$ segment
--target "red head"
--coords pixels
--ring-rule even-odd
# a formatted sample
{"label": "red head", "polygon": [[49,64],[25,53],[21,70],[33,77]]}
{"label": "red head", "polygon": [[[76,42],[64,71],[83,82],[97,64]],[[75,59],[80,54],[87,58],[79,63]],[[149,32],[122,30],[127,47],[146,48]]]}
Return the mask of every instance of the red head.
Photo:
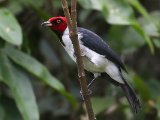
{"label": "red head", "polygon": [[42,23],[42,26],[48,26],[53,30],[59,33],[63,33],[64,31],[67,27],[67,25],[66,18],[61,16],[57,16],[59,17],[53,17],[51,18],[47,21]]}

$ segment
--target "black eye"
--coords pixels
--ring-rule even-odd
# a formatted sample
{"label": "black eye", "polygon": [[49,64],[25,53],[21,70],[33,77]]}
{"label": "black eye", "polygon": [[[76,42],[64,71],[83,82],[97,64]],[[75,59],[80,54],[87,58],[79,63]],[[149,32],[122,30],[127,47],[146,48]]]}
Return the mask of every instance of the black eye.
{"label": "black eye", "polygon": [[62,22],[59,18],[58,20],[55,21],[58,23],[58,24]]}

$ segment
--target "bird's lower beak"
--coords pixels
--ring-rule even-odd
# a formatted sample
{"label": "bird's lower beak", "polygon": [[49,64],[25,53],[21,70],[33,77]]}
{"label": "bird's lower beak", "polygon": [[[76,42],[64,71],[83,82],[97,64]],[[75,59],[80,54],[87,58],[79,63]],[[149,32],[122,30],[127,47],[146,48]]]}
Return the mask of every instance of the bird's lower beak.
{"label": "bird's lower beak", "polygon": [[44,22],[40,25],[43,27],[52,26],[52,23],[48,21]]}

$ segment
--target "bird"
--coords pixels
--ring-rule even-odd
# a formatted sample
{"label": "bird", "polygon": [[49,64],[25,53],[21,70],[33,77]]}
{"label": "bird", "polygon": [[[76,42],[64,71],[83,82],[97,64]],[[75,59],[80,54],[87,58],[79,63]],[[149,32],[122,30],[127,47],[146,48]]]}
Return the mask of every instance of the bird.
{"label": "bird", "polygon": [[[109,46],[102,38],[95,33],[87,29],[81,27],[77,27],[78,35],[78,40],[80,45],[80,49],[83,62],[84,68],[87,71],[93,73],[94,77],[92,81],[88,84],[88,89],[94,82],[94,81],[104,73],[106,73],[112,79],[112,83],[115,83],[115,85],[120,86],[125,94],[128,101],[134,114],[137,114],[141,107],[141,105],[140,101],[135,92],[126,81],[122,72],[123,71],[127,72],[123,62],[122,62],[120,58]],[[69,33],[69,27],[68,29],[66,18],[62,16],[56,16],[50,18],[46,21],[41,24],[44,27],[50,27],[51,30],[56,33],[58,37],[61,44],[72,59],[76,62],[76,58],[72,42],[71,41]]]}

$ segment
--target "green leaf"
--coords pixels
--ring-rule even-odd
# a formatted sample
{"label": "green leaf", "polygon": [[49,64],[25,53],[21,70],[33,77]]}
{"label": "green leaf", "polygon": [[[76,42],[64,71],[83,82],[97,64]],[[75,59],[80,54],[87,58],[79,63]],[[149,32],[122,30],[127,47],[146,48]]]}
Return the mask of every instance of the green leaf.
{"label": "green leaf", "polygon": [[102,12],[107,22],[111,24],[114,24],[127,25],[132,23],[136,21],[135,20],[132,8],[123,0],[117,0],[119,1],[115,0],[79,0],[80,5],[87,9],[93,9],[98,10]]}
{"label": "green leaf", "polygon": [[20,51],[15,49],[12,47],[8,47],[7,49],[6,47],[6,52],[9,57],[17,64],[19,65],[32,74],[37,77],[44,82],[51,86],[55,89],[59,91],[64,90],[64,86],[55,78],[53,77],[43,65],[33,58],[26,54]]}
{"label": "green leaf", "polygon": [[138,11],[145,17],[149,20],[151,20],[151,18],[147,11],[146,10],[141,4],[138,0],[125,0],[130,4]]}
{"label": "green leaf", "polygon": [[12,14],[11,12],[4,8],[1,8],[0,11],[0,17],[1,15],[0,20],[0,37],[4,39],[6,41],[14,45],[21,45],[22,43],[22,33],[21,28],[16,19]]}
{"label": "green leaf", "polygon": [[39,120],[39,114],[38,109],[35,98],[32,87],[28,79],[24,73],[16,68],[12,66],[12,65],[6,55],[2,54],[0,56],[0,73],[3,78],[2,77],[3,82],[7,84],[9,87],[11,91],[13,98],[14,98],[17,105],[24,119],[25,120]]}
{"label": "green leaf", "polygon": [[152,18],[152,20],[149,20],[144,17],[142,17],[138,18],[138,21],[146,33],[147,34],[152,37],[156,37],[156,38],[160,37],[160,31],[159,33],[160,29],[160,26],[159,28],[160,23],[159,18],[160,20],[160,12],[158,11],[153,11],[155,12],[151,12],[150,15]]}
{"label": "green leaf", "polygon": [[149,47],[152,54],[154,53],[154,48],[153,43],[152,43],[150,38],[145,32],[141,26],[137,23],[133,23],[135,24],[132,24],[132,27],[144,38]]}
{"label": "green leaf", "polygon": [[111,106],[112,106],[114,101],[113,102],[113,98],[109,97],[111,98],[107,97],[104,98],[100,97],[94,97],[90,100],[92,101],[93,110],[95,114],[96,115],[97,115],[105,110]]}
{"label": "green leaf", "polygon": [[[132,5],[134,8],[135,6],[135,9],[141,13],[141,14],[147,19],[142,21],[148,21],[150,26],[149,27],[149,32],[151,28],[152,29],[152,33],[154,29],[154,33],[156,28],[157,30],[156,26],[156,22],[155,24],[154,19],[152,19],[152,18],[148,13],[146,10],[141,4],[138,0],[125,0]],[[145,28],[143,31],[142,27],[139,27],[141,26],[137,24],[133,24],[133,26],[138,32],[139,30],[139,33],[143,36],[147,43],[150,48],[151,52],[154,53],[154,49],[153,44],[147,34],[147,32],[150,36],[150,33],[148,33],[148,29]]]}
{"label": "green leaf", "polygon": [[136,51],[138,49],[144,45],[145,45],[145,41],[143,37],[144,36],[142,36],[134,29],[132,28],[134,27],[129,27],[129,28],[125,30],[125,33],[122,39],[123,39],[123,45],[124,49],[123,47],[123,52],[127,53],[130,52],[131,53],[132,51],[132,53]]}
{"label": "green leaf", "polygon": [[103,5],[102,9],[103,7],[102,11],[105,18],[108,23],[113,24],[125,25],[129,25],[135,22],[134,14],[132,13],[134,13],[132,8],[125,2],[122,0],[105,0],[105,2],[101,5]]}
{"label": "green leaf", "polygon": [[[133,24],[130,28],[130,25],[128,28],[121,26],[112,26],[107,37],[109,37],[109,42],[113,48],[120,52],[126,53],[130,53],[135,51],[136,50],[140,47],[144,45],[146,44],[144,43],[148,43],[148,47],[149,46],[152,53],[154,53],[154,48],[153,43],[152,43],[150,38],[149,37],[139,24],[137,23],[138,24]],[[118,45],[121,44],[121,46]],[[116,37],[115,35],[116,33]]]}
{"label": "green leaf", "polygon": [[102,9],[102,4],[103,0],[79,0],[77,1],[81,4],[80,5],[87,9],[91,9],[100,10]]}
{"label": "green leaf", "polygon": [[154,39],[153,41],[155,46],[158,48],[160,48],[160,39]]}
{"label": "green leaf", "polygon": [[134,52],[145,44],[144,38],[131,27],[130,26],[127,28],[123,26],[112,26],[110,29],[108,34],[107,37],[110,40],[108,41],[111,47],[118,52],[123,53],[132,53]]}
{"label": "green leaf", "polygon": [[46,68],[45,66],[44,66],[36,60],[30,56],[20,51],[15,49],[16,48],[11,47],[7,46],[9,47],[6,47],[5,51],[6,53],[9,57],[10,58],[17,64],[19,65],[30,73],[32,74],[50,86],[59,92],[63,95],[71,102],[73,107],[76,107],[76,102],[75,98],[65,91],[64,87],[56,78],[52,76]]}

